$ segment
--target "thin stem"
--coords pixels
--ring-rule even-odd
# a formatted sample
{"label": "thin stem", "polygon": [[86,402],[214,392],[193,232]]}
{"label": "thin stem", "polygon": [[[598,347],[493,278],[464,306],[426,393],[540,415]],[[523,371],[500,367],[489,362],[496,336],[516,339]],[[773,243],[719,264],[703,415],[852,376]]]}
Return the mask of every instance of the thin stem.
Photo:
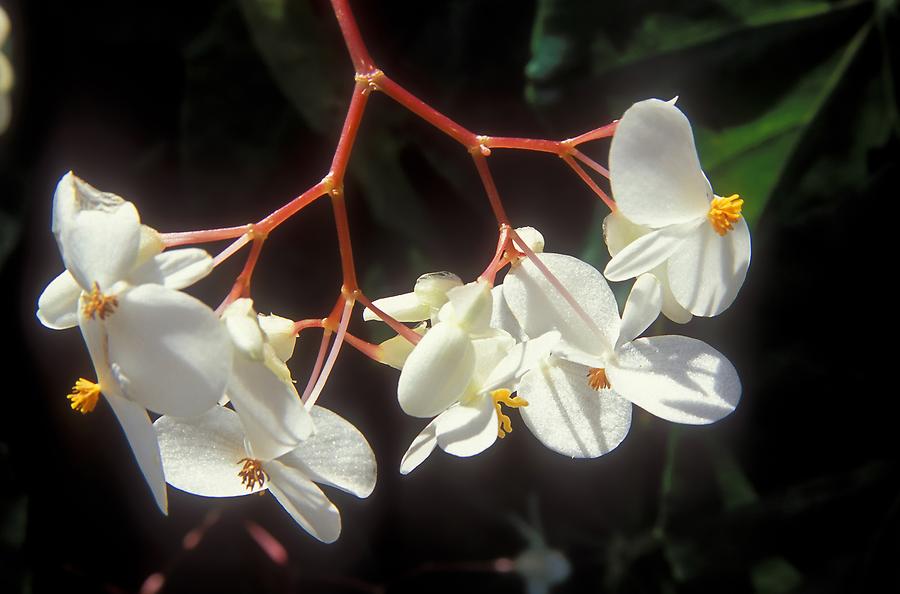
{"label": "thin stem", "polygon": [[313,186],[283,206],[261,220],[253,227],[262,234],[267,234],[295,214],[322,196],[328,193],[331,188],[331,182],[328,177]]}
{"label": "thin stem", "polygon": [[507,225],[501,225],[499,234],[497,247],[493,258],[486,268],[478,278],[489,282],[493,286],[495,277],[498,271],[510,261],[506,252],[510,243],[509,234],[510,227]]}
{"label": "thin stem", "polygon": [[481,146],[478,136],[460,124],[435,109],[417,97],[395,82],[382,72],[378,71],[371,77],[371,81],[377,89],[381,91],[401,105],[469,149]]}
{"label": "thin stem", "polygon": [[382,363],[381,356],[380,354],[382,350],[381,346],[369,342],[361,339],[347,332],[344,338],[345,342],[369,358],[377,362]]}
{"label": "thin stem", "polygon": [[567,153],[570,150],[569,147],[558,141],[550,140],[512,137],[480,136],[478,138],[483,145],[491,149],[497,148],[512,149],[516,149],[530,151],[545,152],[559,155]]}
{"label": "thin stem", "polygon": [[615,132],[618,123],[618,119],[612,122],[599,128],[592,130],[570,139],[563,141],[565,143],[575,147],[585,142],[613,136]]}
{"label": "thin stem", "polygon": [[327,360],[315,386],[309,396],[308,399],[304,400],[306,408],[309,409],[314,405],[322,391],[329,377],[344,340],[349,322],[350,316],[355,302],[348,299],[345,303],[339,327],[333,344]]}
{"label": "thin stem", "polygon": [[248,225],[231,227],[183,232],[162,233],[160,236],[163,242],[164,246],[168,248],[183,245],[213,242],[236,238],[246,233],[249,229]]}
{"label": "thin stem", "polygon": [[571,155],[601,175],[608,179],[610,178],[609,170],[598,163],[577,149],[572,148],[571,151]]}
{"label": "thin stem", "polygon": [[335,220],[341,258],[341,262],[343,277],[343,290],[352,293],[358,289],[352,250],[352,245],[350,234],[345,202],[343,196],[343,192],[338,188],[331,190],[331,198]]}
{"label": "thin stem", "polygon": [[244,233],[243,235],[233,242],[213,259],[212,266],[215,268],[240,250],[245,245],[251,241],[251,235],[248,233]]}
{"label": "thin stem", "polygon": [[328,346],[332,331],[325,326],[316,360],[310,375],[306,386],[302,394],[301,398],[305,403],[314,387],[317,382],[328,348]]}
{"label": "thin stem", "polygon": [[488,166],[486,157],[480,152],[471,152],[474,163],[484,186],[486,192],[495,217],[498,223],[509,225],[509,221],[502,204],[499,194]]}
{"label": "thin stem", "polygon": [[369,83],[365,80],[359,80],[356,84],[351,99],[329,173],[334,180],[334,186],[341,186],[350,156],[365,109],[370,91]]}
{"label": "thin stem", "polygon": [[405,325],[401,323],[391,316],[387,314],[377,307],[372,302],[361,290],[357,290],[354,295],[357,300],[373,312],[394,331],[399,335],[402,336],[413,345],[417,344],[421,340],[421,336]]}
{"label": "thin stem", "polygon": [[304,330],[312,328],[325,328],[325,320],[320,318],[313,318],[311,319],[307,319],[296,321],[294,322],[292,330],[294,335],[297,336]]}
{"label": "thin stem", "polygon": [[612,212],[616,212],[616,205],[612,200],[596,183],[571,156],[566,155],[561,157],[584,182],[606,205]]}
{"label": "thin stem", "polygon": [[374,70],[374,63],[369,54],[347,0],[331,0],[333,10],[355,69],[357,73],[366,73]]}

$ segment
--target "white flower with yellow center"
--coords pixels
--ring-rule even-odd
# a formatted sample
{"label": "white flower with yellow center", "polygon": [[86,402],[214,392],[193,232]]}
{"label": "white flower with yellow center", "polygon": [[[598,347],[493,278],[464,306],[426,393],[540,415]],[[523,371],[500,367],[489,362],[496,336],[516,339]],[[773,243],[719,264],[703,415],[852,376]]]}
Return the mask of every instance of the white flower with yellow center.
{"label": "white flower with yellow center", "polygon": [[362,498],[370,496],[376,481],[376,467],[374,454],[364,436],[350,423],[338,415],[320,406],[313,406],[310,411],[317,431],[290,452],[271,459],[260,456],[251,437],[244,433],[242,423],[235,412],[219,406],[198,417],[186,419],[163,416],[154,423],[159,439],[166,481],[175,488],[205,497],[233,497],[268,490],[299,525],[316,538],[327,543],[334,542],[341,533],[341,518],[337,508],[315,483],[330,485]]}
{"label": "white flower with yellow center", "polygon": [[49,328],[61,329],[80,325],[99,381],[80,379],[69,397],[72,408],[84,413],[92,411],[102,392],[115,412],[160,508],[166,510],[166,498],[158,447],[147,411],[182,416],[196,416],[213,407],[222,395],[231,370],[231,346],[228,336],[214,312],[205,304],[177,290],[206,275],[212,266],[203,250],[180,250],[162,255],[156,233],[141,225],[135,205],[113,194],[101,192],[69,173],[59,182],[54,198],[52,227],[67,269],[46,288],[39,301],[38,318]]}
{"label": "white flower with yellow center", "polygon": [[293,449],[313,432],[312,420],[295,387],[285,362],[293,352],[293,338],[285,328],[286,319],[275,316],[259,317],[253,309],[251,299],[237,299],[222,313],[222,319],[235,348],[232,372],[227,385],[226,392],[257,455],[265,459],[273,459]]}
{"label": "white flower with yellow center", "polygon": [[632,403],[663,419],[684,424],[706,424],[720,419],[734,411],[742,390],[735,369],[723,355],[699,340],[675,335],[636,339],[657,317],[661,298],[658,286],[649,284],[632,292],[621,319],[614,296],[602,275],[591,266],[575,258],[560,254],[544,254],[537,256],[567,294],[566,298],[530,260],[524,260],[504,278],[503,295],[526,335],[537,336],[555,329],[562,336],[552,355],[522,376],[517,392],[530,403],[520,411],[527,426],[546,446],[564,455],[583,458],[596,457],[611,451],[625,438],[630,427]]}
{"label": "white flower with yellow center", "polygon": [[701,169],[690,124],[682,112],[672,102],[650,99],[635,104],[627,110],[618,124],[610,149],[610,182],[618,211],[631,222],[651,229],[614,255],[604,273],[609,280],[618,281],[639,276],[665,263],[668,284],[675,299],[686,311],[699,316],[714,316],[725,310],[734,300],[746,276],[751,254],[749,230],[741,211],[743,201],[736,195],[722,197],[714,195],[709,182]]}
{"label": "white flower with yellow center", "polygon": [[455,456],[468,457],[481,453],[512,430],[511,419],[502,411],[501,404],[513,409],[529,405],[524,399],[512,395],[520,378],[535,362],[544,358],[558,338],[558,333],[550,332],[536,340],[520,344],[506,331],[491,327],[492,293],[487,283],[479,281],[448,292],[449,301],[439,312],[440,321],[423,338],[408,358],[401,374],[398,391],[401,406],[406,413],[418,417],[435,417],[415,439],[401,461],[401,473],[408,474],[425,460],[436,446]]}

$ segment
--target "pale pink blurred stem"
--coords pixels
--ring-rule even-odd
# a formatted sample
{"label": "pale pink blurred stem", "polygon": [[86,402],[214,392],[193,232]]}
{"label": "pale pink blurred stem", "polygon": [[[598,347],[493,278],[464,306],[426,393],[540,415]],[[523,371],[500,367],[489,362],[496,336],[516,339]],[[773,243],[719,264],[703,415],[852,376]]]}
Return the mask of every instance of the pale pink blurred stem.
{"label": "pale pink blurred stem", "polygon": [[345,304],[340,323],[336,336],[327,360],[313,390],[310,394],[308,398],[304,400],[307,409],[311,408],[315,403],[324,388],[344,341],[350,317],[355,301],[351,300],[347,300]]}
{"label": "pale pink blurred stem", "polygon": [[329,329],[325,328],[316,360],[312,371],[309,377],[308,382],[301,397],[304,402],[306,401],[313,389],[318,379],[325,357],[328,347],[330,337],[332,333]]}

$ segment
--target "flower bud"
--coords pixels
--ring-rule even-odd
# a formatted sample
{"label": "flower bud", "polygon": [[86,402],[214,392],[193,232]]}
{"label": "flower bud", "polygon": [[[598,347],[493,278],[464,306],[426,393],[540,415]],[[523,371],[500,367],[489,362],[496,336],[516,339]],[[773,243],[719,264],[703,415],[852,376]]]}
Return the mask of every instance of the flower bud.
{"label": "flower bud", "polygon": [[434,310],[440,309],[448,300],[447,292],[452,289],[463,285],[461,279],[456,275],[450,272],[443,271],[424,274],[417,279],[414,289],[415,295],[422,304],[426,305]]}

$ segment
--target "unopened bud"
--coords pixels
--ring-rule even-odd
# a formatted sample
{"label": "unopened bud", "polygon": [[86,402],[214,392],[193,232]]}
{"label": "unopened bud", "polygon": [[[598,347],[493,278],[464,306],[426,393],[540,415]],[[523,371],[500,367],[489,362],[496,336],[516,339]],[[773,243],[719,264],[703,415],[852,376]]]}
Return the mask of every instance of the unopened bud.
{"label": "unopened bud", "polygon": [[515,230],[522,241],[535,253],[543,253],[545,243],[543,235],[533,227],[520,227]]}
{"label": "unopened bud", "polygon": [[414,289],[414,293],[421,303],[435,310],[440,309],[448,300],[447,293],[452,289],[463,285],[462,280],[456,275],[450,272],[442,271],[422,275],[417,280]]}
{"label": "unopened bud", "polygon": [[296,334],[294,330],[294,321],[274,314],[269,315],[259,314],[258,321],[269,343],[273,348],[277,357],[283,362],[288,360],[292,356],[296,341]]}

